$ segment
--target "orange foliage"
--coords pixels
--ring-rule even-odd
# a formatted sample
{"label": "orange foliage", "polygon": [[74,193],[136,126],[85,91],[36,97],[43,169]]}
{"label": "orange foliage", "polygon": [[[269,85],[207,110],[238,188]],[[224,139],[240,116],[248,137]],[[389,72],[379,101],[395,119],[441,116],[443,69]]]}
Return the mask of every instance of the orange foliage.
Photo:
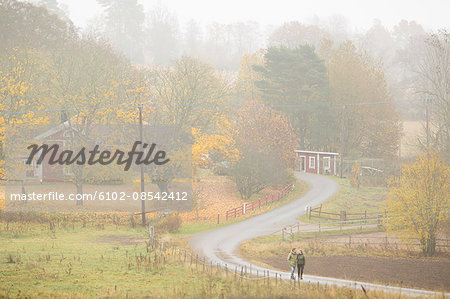
{"label": "orange foliage", "polygon": [[289,166],[292,161],[293,152],[295,151],[298,140],[286,116],[279,112],[271,108],[254,108],[250,106],[261,106],[260,101],[250,101],[246,103],[247,107],[241,108],[238,113],[238,128],[237,143],[254,144],[259,146],[261,151],[266,151],[277,153],[279,158],[283,161],[286,166]]}

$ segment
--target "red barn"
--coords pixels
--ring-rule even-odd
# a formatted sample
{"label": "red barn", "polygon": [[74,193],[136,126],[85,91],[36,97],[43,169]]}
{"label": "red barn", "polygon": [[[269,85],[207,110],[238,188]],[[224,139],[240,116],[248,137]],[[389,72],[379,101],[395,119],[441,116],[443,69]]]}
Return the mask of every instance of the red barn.
{"label": "red barn", "polygon": [[339,154],[330,152],[318,152],[312,151],[296,150],[295,170],[300,171],[311,173],[322,174],[335,175],[337,174],[336,161]]}

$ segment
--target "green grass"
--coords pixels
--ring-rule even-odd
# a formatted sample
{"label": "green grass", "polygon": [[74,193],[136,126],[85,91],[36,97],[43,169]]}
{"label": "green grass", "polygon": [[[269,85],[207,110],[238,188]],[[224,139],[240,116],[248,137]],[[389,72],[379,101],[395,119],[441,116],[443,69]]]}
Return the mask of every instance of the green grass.
{"label": "green grass", "polygon": [[[189,264],[189,257],[185,263],[170,254],[170,250],[166,253],[156,250],[149,252],[144,241],[133,244],[126,243],[130,237],[145,238],[146,234],[143,228],[132,228],[125,226],[105,225],[105,229],[99,229],[93,226],[83,227],[78,223],[71,230],[60,227],[50,231],[45,224],[34,224],[31,234],[18,238],[4,234],[5,223],[1,223],[0,240],[0,298],[96,298],[101,297],[124,298],[236,298],[248,297],[264,298],[349,298],[365,298],[362,292],[343,288],[318,286],[314,284],[302,284],[301,288],[294,288],[286,282],[262,281],[234,279],[233,273],[226,274],[214,268],[212,272],[202,270],[201,265],[197,268]],[[378,298],[390,298],[388,294]]]}
{"label": "green grass", "polygon": [[[0,267],[0,296],[11,297],[21,296],[42,297],[99,297],[103,296],[122,297],[171,297],[175,294],[179,297],[189,294],[194,294],[201,291],[209,275],[203,274],[192,275],[191,271],[180,263],[170,260],[154,264],[155,253],[148,253],[146,243],[142,241],[137,244],[122,244],[120,237],[134,237],[145,238],[145,231],[141,228],[131,229],[127,227],[107,226],[105,230],[100,230],[79,227],[74,230],[57,230],[53,232],[47,231],[43,226],[36,229],[34,237],[15,238],[0,236]],[[138,262],[139,257],[150,258],[152,262]],[[216,284],[222,284],[221,279],[217,278]],[[217,289],[213,288],[212,292],[219,293]]]}
{"label": "green grass", "polygon": [[[365,210],[368,213],[385,213],[380,204],[387,198],[388,188],[382,186],[376,187],[364,186],[360,186],[359,190],[355,187],[351,186],[349,178],[333,178],[339,183],[339,190],[334,196],[322,204],[322,211],[333,213],[339,213],[344,210],[348,213],[364,213]],[[310,218],[305,214],[299,217],[299,220],[303,222],[326,222],[326,219]]]}

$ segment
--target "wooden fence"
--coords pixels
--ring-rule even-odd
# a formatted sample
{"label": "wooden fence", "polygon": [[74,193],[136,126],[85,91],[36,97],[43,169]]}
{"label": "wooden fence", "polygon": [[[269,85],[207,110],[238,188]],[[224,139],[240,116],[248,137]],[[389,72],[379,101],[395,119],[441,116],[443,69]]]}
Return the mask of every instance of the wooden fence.
{"label": "wooden fence", "polygon": [[281,231],[273,232],[278,235],[281,232],[282,240],[291,242],[296,240],[300,238],[300,233],[315,233],[319,234],[323,232],[332,231],[342,231],[344,227],[344,229],[357,229],[362,232],[363,230],[378,228],[382,226],[382,222],[383,216],[378,216],[380,217],[351,220],[347,220],[344,224],[344,221],[329,222],[315,223],[298,223],[284,227]]}
{"label": "wooden fence", "polygon": [[[394,247],[394,248],[411,246],[418,247],[420,246],[420,240],[416,238],[399,239],[399,238],[389,236],[379,237],[360,236],[356,236],[348,235],[347,240],[342,239],[338,240],[332,238],[328,240],[321,240],[320,243],[325,244],[329,244],[340,245],[349,247],[362,245],[366,247],[368,246],[389,247]],[[443,251],[450,249],[450,239],[441,238],[443,239],[436,239],[436,249]]]}
{"label": "wooden fence", "polygon": [[[322,210],[322,203],[320,206],[313,208],[309,206],[308,215],[309,219],[314,218],[318,219],[322,219],[332,221],[340,221],[344,223],[344,224],[349,221],[360,220],[365,219],[367,220],[375,218],[383,217],[382,213],[376,212],[367,212],[367,209],[363,212],[355,213],[350,213],[344,210],[339,213],[327,212]],[[387,216],[387,212],[385,210],[384,214],[385,218]]]}
{"label": "wooden fence", "polygon": [[[223,278],[232,280],[238,283],[246,283],[248,288],[251,284],[255,287],[264,287],[268,288],[287,287],[290,293],[295,289],[299,289],[302,282],[290,279],[289,275],[280,271],[272,270],[268,270],[252,269],[252,264],[244,265],[230,265],[221,263],[213,262],[188,250],[174,246],[169,246],[164,242],[155,242],[147,251],[146,255],[135,256],[138,262],[143,261],[143,263],[154,263],[159,262],[165,264],[171,259],[188,268],[193,272],[195,271],[205,273],[211,275],[221,275]],[[152,258],[148,258],[150,249],[154,255]]]}
{"label": "wooden fence", "polygon": [[254,210],[270,203],[278,201],[285,197],[289,192],[293,190],[294,185],[290,184],[277,193],[265,196],[259,199],[243,203],[241,206],[230,209],[226,211],[225,216],[226,214],[226,219],[238,217],[245,214],[250,211]]}

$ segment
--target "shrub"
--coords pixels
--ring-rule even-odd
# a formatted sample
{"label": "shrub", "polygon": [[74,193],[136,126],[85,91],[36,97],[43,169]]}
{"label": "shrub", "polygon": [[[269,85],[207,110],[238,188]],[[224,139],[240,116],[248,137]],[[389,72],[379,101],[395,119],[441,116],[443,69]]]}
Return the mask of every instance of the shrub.
{"label": "shrub", "polygon": [[169,232],[177,232],[181,228],[182,220],[181,216],[177,213],[173,213],[165,217],[158,223],[157,228],[158,229],[160,233]]}

